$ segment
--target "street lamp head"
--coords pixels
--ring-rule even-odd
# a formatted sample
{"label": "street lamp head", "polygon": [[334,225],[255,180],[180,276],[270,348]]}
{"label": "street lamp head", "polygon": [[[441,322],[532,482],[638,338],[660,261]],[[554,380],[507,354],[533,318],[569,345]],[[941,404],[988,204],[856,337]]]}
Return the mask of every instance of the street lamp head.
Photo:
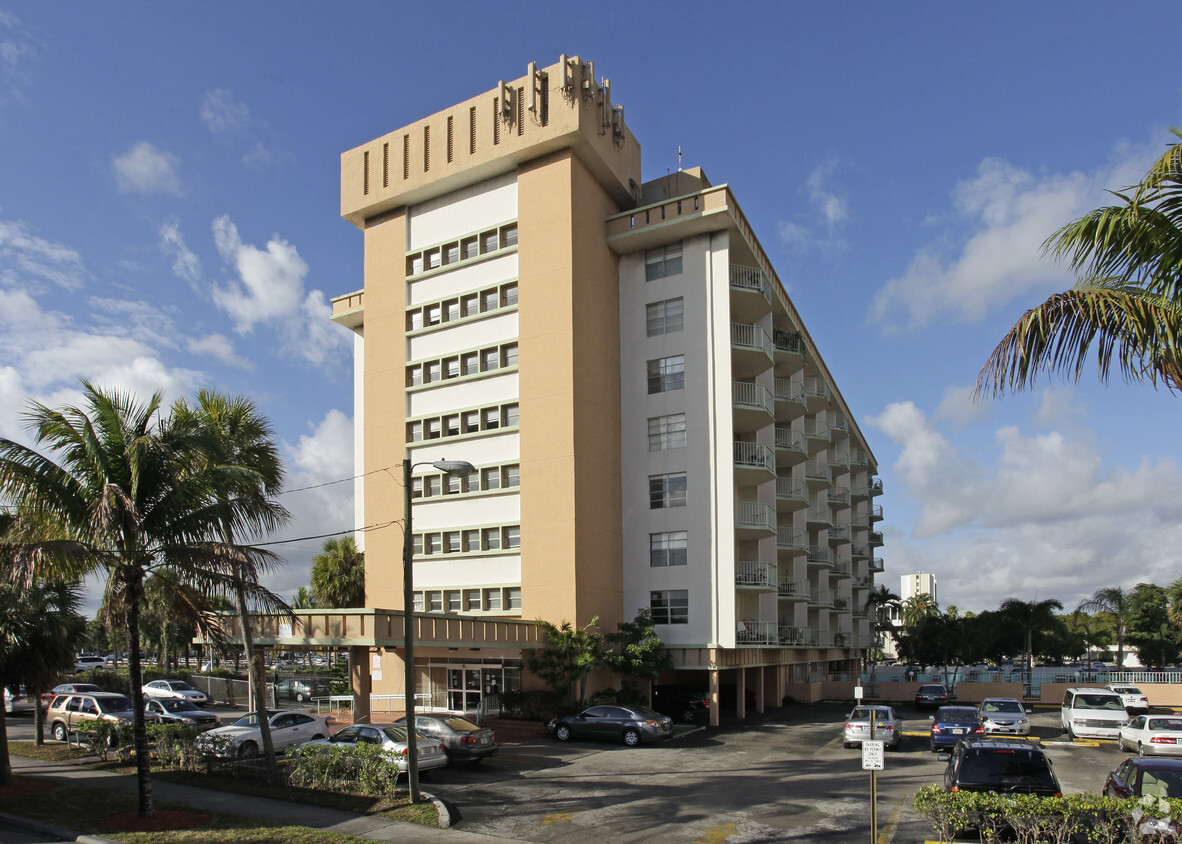
{"label": "street lamp head", "polygon": [[431,464],[434,468],[443,472],[452,477],[464,477],[469,475],[476,471],[475,467],[470,463],[466,461],[453,461],[442,460],[436,461]]}

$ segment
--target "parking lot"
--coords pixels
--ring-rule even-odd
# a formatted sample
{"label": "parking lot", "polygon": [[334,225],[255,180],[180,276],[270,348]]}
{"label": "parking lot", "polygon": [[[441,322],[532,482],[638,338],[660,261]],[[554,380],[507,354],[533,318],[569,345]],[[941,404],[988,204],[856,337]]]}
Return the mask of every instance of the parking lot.
{"label": "parking lot", "polygon": [[[501,748],[500,754],[474,766],[461,764],[425,774],[423,788],[445,801],[457,816],[456,829],[527,841],[575,843],[604,841],[686,842],[865,841],[870,837],[870,773],[861,770],[860,750],[843,748],[840,728],[850,707],[836,703],[789,707],[746,722],[729,722],[721,729],[696,732],[662,745],[627,748],[622,745],[542,739]],[[911,844],[931,838],[931,828],[911,811],[911,799],[920,786],[940,783],[944,765],[927,748],[928,713],[906,706],[899,709],[906,733],[901,750],[886,753],[885,770],[878,774],[878,826],[881,841]],[[1058,730],[1058,709],[1045,709],[1031,715],[1033,736],[1044,743],[1065,792],[1100,791],[1106,775],[1125,757],[1112,742],[1071,744]],[[20,715],[8,718],[9,738],[32,737],[32,716]],[[218,711],[225,721],[240,712]]]}

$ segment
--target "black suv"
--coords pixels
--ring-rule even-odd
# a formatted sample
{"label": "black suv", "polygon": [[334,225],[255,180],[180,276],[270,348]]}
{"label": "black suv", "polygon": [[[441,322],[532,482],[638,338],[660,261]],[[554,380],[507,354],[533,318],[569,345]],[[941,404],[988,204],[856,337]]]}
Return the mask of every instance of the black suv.
{"label": "black suv", "polygon": [[653,688],[653,709],[680,721],[691,723],[707,723],[709,715],[709,692],[695,688],[677,685],[658,685]]}
{"label": "black suv", "polygon": [[1024,740],[992,737],[963,739],[951,754],[942,754],[937,758],[949,761],[944,774],[944,786],[947,791],[964,791],[1036,794],[1046,796],[1061,796],[1061,789],[1049,760],[1040,746]]}

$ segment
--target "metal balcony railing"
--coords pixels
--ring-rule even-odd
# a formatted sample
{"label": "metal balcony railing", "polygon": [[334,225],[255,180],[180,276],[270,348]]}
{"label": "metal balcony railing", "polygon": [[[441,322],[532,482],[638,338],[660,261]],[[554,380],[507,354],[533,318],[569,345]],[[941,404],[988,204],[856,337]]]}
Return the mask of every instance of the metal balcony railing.
{"label": "metal balcony railing", "polygon": [[744,619],[737,622],[736,639],[738,645],[772,645],[778,643],[778,623]]}
{"label": "metal balcony railing", "polygon": [[869,543],[871,547],[881,547],[884,543],[884,537],[882,531],[871,531],[869,535]]}
{"label": "metal balcony railing", "polygon": [[808,461],[805,465],[805,475],[806,479],[817,480],[823,480],[830,483],[832,479],[830,467],[827,463],[819,461]]}
{"label": "metal balcony railing", "polygon": [[777,569],[775,565],[756,561],[736,561],[735,580],[736,586],[743,587],[753,587],[778,588],[777,577]]}
{"label": "metal balcony railing", "polygon": [[884,560],[880,557],[874,557],[869,564],[870,571],[877,573],[882,573],[884,570]]}
{"label": "metal balcony railing", "polygon": [[808,588],[807,582],[803,581],[794,580],[787,578],[780,578],[777,591],[780,597],[789,598],[798,598],[802,599],[807,598]]}
{"label": "metal balcony railing", "polygon": [[774,508],[769,505],[758,502],[736,501],[735,506],[735,522],[737,527],[762,528],[772,531],[776,531],[776,516]]}
{"label": "metal balcony railing", "polygon": [[850,502],[850,493],[848,488],[841,486],[831,487],[827,492],[827,500],[832,505],[848,505]]}
{"label": "metal balcony railing", "polygon": [[822,379],[814,377],[809,377],[804,379],[805,393],[807,397],[825,399],[827,402],[831,397],[831,392],[828,386]]}
{"label": "metal balcony railing", "polygon": [[807,522],[815,524],[830,525],[834,522],[832,512],[828,506],[823,502],[813,505],[808,508],[807,517]]}
{"label": "metal balcony railing", "polygon": [[731,341],[732,347],[764,352],[771,358],[774,350],[774,346],[771,337],[763,327],[757,325],[741,323],[731,323]]}
{"label": "metal balcony railing", "polygon": [[737,466],[766,469],[775,472],[775,458],[774,451],[766,445],[747,442],[733,442],[734,461]]}
{"label": "metal balcony railing", "polygon": [[750,267],[738,265],[729,265],[729,278],[730,288],[759,293],[770,301],[771,288],[766,275],[762,270],[756,267]]}
{"label": "metal balcony railing", "polygon": [[733,402],[736,406],[761,409],[772,415],[774,405],[771,391],[761,385],[748,382],[733,382]]}
{"label": "metal balcony railing", "polygon": [[803,405],[805,398],[804,387],[801,382],[789,379],[777,378],[774,381],[774,396],[777,401],[782,401],[791,402]]}
{"label": "metal balcony railing", "polygon": [[808,563],[814,563],[832,565],[834,558],[832,550],[828,546],[811,545],[808,550],[807,554],[807,558]]}
{"label": "metal balcony railing", "polygon": [[777,329],[773,329],[773,342],[777,351],[799,354],[804,354],[805,348],[802,335],[798,332],[787,332]]}
{"label": "metal balcony railing", "polygon": [[870,495],[875,496],[883,494],[883,482],[881,478],[874,477],[869,485]]}
{"label": "metal balcony railing", "polygon": [[858,466],[866,466],[869,461],[869,456],[867,451],[859,447],[851,448],[850,455],[851,465]]}
{"label": "metal balcony railing", "polygon": [[881,505],[875,505],[870,508],[869,514],[871,522],[881,521],[883,518],[883,509]]}
{"label": "metal balcony railing", "polygon": [[776,482],[776,497],[782,499],[790,499],[800,501],[808,501],[808,490],[806,485],[802,481],[791,478],[783,477],[777,477]]}
{"label": "metal balcony railing", "polygon": [[848,577],[852,574],[850,561],[842,560],[836,560],[831,568],[830,573],[833,575],[841,577]]}
{"label": "metal balcony railing", "polygon": [[803,432],[806,438],[813,439],[823,439],[828,440],[829,434],[828,429],[825,423],[821,421],[813,419],[805,419],[803,425]]}
{"label": "metal balcony railing", "polygon": [[808,536],[805,530],[797,528],[785,526],[781,526],[777,528],[777,548],[781,550],[790,550],[797,551],[806,550],[808,546]]}
{"label": "metal balcony railing", "polygon": [[775,448],[783,450],[804,453],[805,450],[801,434],[791,429],[777,426],[774,430],[774,434]]}
{"label": "metal balcony railing", "polygon": [[809,601],[809,605],[822,606],[832,606],[832,594],[828,589],[814,588],[810,590]]}

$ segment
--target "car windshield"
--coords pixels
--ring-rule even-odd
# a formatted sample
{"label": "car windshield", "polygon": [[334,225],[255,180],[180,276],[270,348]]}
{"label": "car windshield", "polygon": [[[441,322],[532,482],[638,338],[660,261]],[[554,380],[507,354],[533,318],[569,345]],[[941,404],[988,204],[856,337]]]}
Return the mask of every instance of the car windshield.
{"label": "car windshield", "polygon": [[983,711],[989,713],[1013,713],[1024,714],[1023,707],[1016,701],[988,701],[983,704]]}
{"label": "car windshield", "polygon": [[1014,787],[1055,787],[1055,781],[1044,756],[1027,751],[1009,750],[991,751],[967,753],[959,770],[958,780],[962,785],[969,784],[992,786],[999,786],[1006,789]]}
{"label": "car windshield", "polygon": [[1123,712],[1125,711],[1124,703],[1120,697],[1110,694],[1078,694],[1075,700],[1075,708]]}
{"label": "car windshield", "polygon": [[920,693],[931,694],[944,694],[945,690],[943,686],[937,685],[927,685],[920,688]]}
{"label": "car windshield", "polygon": [[633,711],[642,718],[648,720],[663,720],[665,716],[663,716],[655,711],[644,707],[639,706],[633,707]]}
{"label": "car windshield", "polygon": [[195,690],[187,682],[181,681],[170,681],[166,684],[173,690],[178,691],[186,691]]}
{"label": "car windshield", "polygon": [[965,707],[943,707],[937,712],[936,721],[974,722],[977,721],[976,710]]}
{"label": "car windshield", "polygon": [[1182,798],[1182,771],[1174,770],[1145,770],[1142,776],[1141,791],[1142,795],[1165,796],[1169,798]]}
{"label": "car windshield", "polygon": [[383,732],[390,740],[401,743],[407,742],[407,733],[405,725],[391,725],[383,728]]}
{"label": "car windshield", "polygon": [[466,732],[480,729],[481,728],[466,719],[455,717],[441,719],[444,723],[454,731],[459,732]]}
{"label": "car windshield", "polygon": [[[233,722],[232,726],[239,727],[258,727],[257,713],[251,713]],[[271,717],[276,713],[273,711],[268,711],[268,717]]]}
{"label": "car windshield", "polygon": [[871,713],[875,714],[879,723],[883,723],[890,720],[889,710],[864,707],[860,707],[855,709],[850,718],[851,721],[870,721]]}
{"label": "car windshield", "polygon": [[1174,718],[1155,718],[1150,720],[1148,727],[1150,730],[1175,732],[1182,731],[1182,719]]}
{"label": "car windshield", "polygon": [[124,696],[94,698],[100,712],[107,713],[124,712],[132,710],[133,706],[131,700]]}
{"label": "car windshield", "polygon": [[187,699],[166,699],[159,701],[162,706],[171,712],[188,711],[201,711],[200,708]]}

